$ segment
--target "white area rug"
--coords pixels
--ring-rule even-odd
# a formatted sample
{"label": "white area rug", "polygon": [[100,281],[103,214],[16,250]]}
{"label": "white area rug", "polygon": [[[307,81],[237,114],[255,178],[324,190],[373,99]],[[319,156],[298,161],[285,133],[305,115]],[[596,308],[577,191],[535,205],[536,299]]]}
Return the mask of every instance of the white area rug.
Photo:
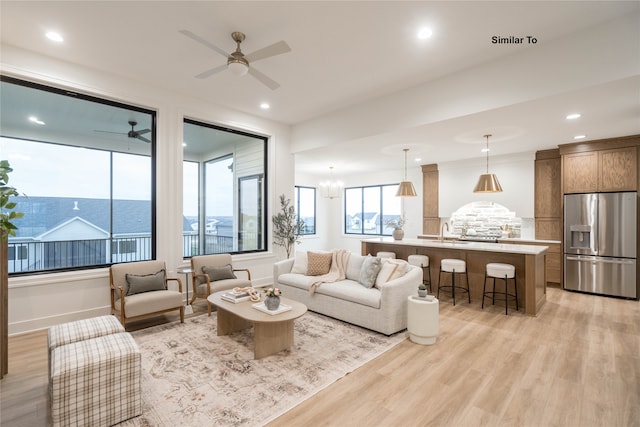
{"label": "white area rug", "polygon": [[389,337],[310,312],[295,321],[295,343],[293,348],[259,360],[253,360],[253,328],[229,336],[217,337],[216,332],[216,312],[210,316],[199,316],[187,319],[183,325],[178,322],[152,327],[132,333],[142,352],[142,369],[143,415],[124,422],[120,426],[262,426],[337,380],[406,339],[406,332],[401,332]]}

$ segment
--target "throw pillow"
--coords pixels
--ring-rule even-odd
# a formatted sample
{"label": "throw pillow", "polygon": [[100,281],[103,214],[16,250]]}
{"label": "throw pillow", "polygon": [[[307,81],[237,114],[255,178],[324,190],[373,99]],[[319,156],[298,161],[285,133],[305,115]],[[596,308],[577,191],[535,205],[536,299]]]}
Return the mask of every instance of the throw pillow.
{"label": "throw pillow", "polygon": [[301,252],[296,252],[295,257],[294,263],[292,267],[291,273],[300,274],[306,275],[308,266],[307,251],[299,251]]}
{"label": "throw pillow", "polygon": [[307,257],[308,263],[306,275],[311,276],[316,276],[323,275],[329,273],[331,266],[333,253],[329,252],[315,252],[307,251]]}
{"label": "throw pillow", "polygon": [[236,279],[237,277],[233,272],[232,265],[228,265],[221,267],[212,267],[202,266],[202,272],[208,275],[210,281],[215,281],[229,279]]}
{"label": "throw pillow", "polygon": [[377,257],[367,256],[363,262],[358,282],[369,289],[374,286],[376,278],[381,268],[381,259]]}
{"label": "throw pillow", "polygon": [[396,263],[389,262],[386,258],[382,263],[380,270],[375,280],[375,287],[379,288],[388,281],[390,276],[394,273],[398,266]]}
{"label": "throw pillow", "polygon": [[154,291],[167,290],[166,279],[166,271],[162,269],[155,273],[143,275],[126,274],[125,276],[128,286],[126,296],[134,295],[141,293]]}

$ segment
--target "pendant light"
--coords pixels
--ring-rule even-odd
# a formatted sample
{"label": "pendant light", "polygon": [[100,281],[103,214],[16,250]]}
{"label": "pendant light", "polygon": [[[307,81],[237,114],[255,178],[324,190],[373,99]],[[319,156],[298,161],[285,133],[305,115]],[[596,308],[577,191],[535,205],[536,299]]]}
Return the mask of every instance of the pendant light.
{"label": "pendant light", "polygon": [[483,136],[486,138],[486,173],[480,176],[476,185],[473,191],[475,193],[494,193],[503,191],[501,186],[495,174],[489,174],[489,137],[493,135],[489,134]]}
{"label": "pendant light", "polygon": [[405,158],[404,171],[404,180],[400,184],[397,191],[396,196],[399,197],[413,197],[418,196],[412,182],[407,180],[407,152],[410,150],[407,148],[403,149]]}

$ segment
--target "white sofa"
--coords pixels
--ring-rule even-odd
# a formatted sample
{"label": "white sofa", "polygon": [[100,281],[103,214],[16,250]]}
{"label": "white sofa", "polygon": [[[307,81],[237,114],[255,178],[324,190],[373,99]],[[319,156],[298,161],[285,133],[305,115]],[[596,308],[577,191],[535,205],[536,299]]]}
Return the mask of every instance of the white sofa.
{"label": "white sofa", "polygon": [[[368,288],[359,282],[360,274],[366,256],[350,253],[348,260],[344,280],[319,285],[313,294],[309,292],[310,285],[318,278],[304,274],[298,266],[301,257],[305,257],[306,253],[297,251],[296,257],[278,262],[274,264],[274,285],[280,288],[284,296],[303,303],[312,311],[388,335],[393,334],[407,328],[407,297],[417,293],[417,289],[422,280],[422,269],[400,260],[393,260],[402,264],[404,271],[403,275],[383,283],[378,279],[378,285]],[[292,273],[295,261],[297,266]],[[381,276],[385,269],[380,271]]]}

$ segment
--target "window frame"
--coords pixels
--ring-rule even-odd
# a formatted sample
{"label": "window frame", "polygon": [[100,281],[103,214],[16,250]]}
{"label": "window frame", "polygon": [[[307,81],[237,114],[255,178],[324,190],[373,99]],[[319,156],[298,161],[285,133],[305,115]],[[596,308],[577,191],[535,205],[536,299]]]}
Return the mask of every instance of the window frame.
{"label": "window frame", "polygon": [[[0,82],[12,84],[26,88],[69,98],[103,105],[148,115],[150,119],[149,129],[152,131],[147,135],[151,140],[149,150],[150,176],[149,197],[150,208],[149,212],[150,230],[150,257],[139,260],[157,260],[157,226],[156,221],[157,205],[156,185],[157,171],[157,149],[156,145],[157,127],[157,111],[152,109],[138,106],[124,102],[100,97],[77,91],[44,84],[0,74]],[[113,219],[111,215],[109,234],[109,245],[104,251],[107,263],[47,268],[32,270],[8,272],[9,276],[26,276],[38,274],[46,274],[62,272],[104,268],[121,261],[113,259],[111,248],[114,244],[113,227]],[[93,147],[76,144],[68,144],[40,139],[18,137],[11,135],[2,135],[3,137],[31,142],[69,147],[80,147],[109,153],[111,161],[110,167],[113,167],[113,153],[127,154],[121,151],[110,149],[105,145]],[[113,213],[114,199],[112,193],[109,199],[109,207]],[[18,241],[15,245],[28,245],[29,243]],[[41,242],[46,246],[56,242]],[[146,154],[134,154],[147,157]],[[109,179],[113,182],[113,174]],[[114,243],[119,246],[119,241]],[[48,252],[45,248],[43,253]],[[48,259],[42,262],[47,263]]]}
{"label": "window frame", "polygon": [[[300,219],[299,211],[300,213],[300,189],[313,190],[313,232],[304,232],[300,234],[303,236],[310,236],[317,235],[317,191],[316,187],[296,185],[294,187],[295,195],[294,193],[296,221]],[[305,224],[305,230],[306,228],[306,222]]]}
{"label": "window frame", "polygon": [[[269,166],[268,162],[269,146],[269,137],[244,130],[227,127],[200,120],[187,117],[183,117],[182,123],[183,129],[186,124],[200,126],[218,131],[230,133],[260,140],[263,144],[263,154],[262,161],[263,169],[260,174],[261,186],[262,215],[261,222],[262,228],[258,230],[257,235],[262,249],[238,250],[240,246],[228,252],[233,255],[266,252],[268,251],[268,222],[269,214],[267,201],[269,196],[268,177]],[[182,163],[191,162],[199,164],[199,174],[198,227],[198,248],[197,253],[186,253],[184,245],[185,238],[183,236],[183,258],[187,259],[197,255],[209,255],[206,250],[205,236],[206,218],[206,174],[205,167],[208,162],[229,157],[235,160],[233,154],[224,154],[208,159],[195,160],[183,158]],[[240,203],[240,184],[241,180],[250,176],[255,178],[256,174],[239,177],[234,175],[234,187],[235,195],[238,199],[238,203],[233,207],[234,215],[239,215]]]}
{"label": "window frame", "polygon": [[[385,202],[383,189],[386,187],[396,187],[400,184],[396,183],[394,184],[384,184],[360,186],[348,187],[344,188],[344,197],[343,210],[344,214],[343,218],[344,222],[343,230],[345,235],[376,236],[391,236],[393,232],[385,233],[385,229],[383,221],[385,214],[384,208]],[[365,189],[371,190],[371,189],[379,188],[379,222],[376,226],[377,229],[375,233],[364,233],[365,195]],[[349,231],[347,226],[348,222],[347,217],[348,216],[347,203],[348,198],[347,195],[350,190],[357,190],[359,188],[361,192],[360,209],[361,224],[358,232]]]}

